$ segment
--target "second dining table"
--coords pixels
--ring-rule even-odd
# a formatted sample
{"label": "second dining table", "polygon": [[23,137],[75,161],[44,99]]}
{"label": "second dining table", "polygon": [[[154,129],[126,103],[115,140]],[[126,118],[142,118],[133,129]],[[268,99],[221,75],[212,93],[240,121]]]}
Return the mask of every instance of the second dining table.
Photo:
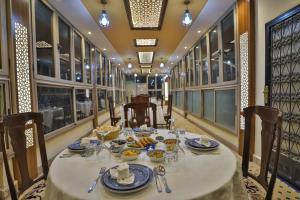
{"label": "second dining table", "polygon": [[[236,156],[226,146],[220,143],[218,150],[196,154],[191,151],[181,142],[180,146],[184,149],[184,153],[179,150],[178,157],[178,161],[165,165],[166,169],[166,177],[172,192],[168,193],[163,192],[159,193],[156,189],[155,180],[146,188],[138,192],[127,194],[119,194],[108,191],[99,183],[93,192],[88,193],[88,188],[97,176],[101,167],[108,169],[114,166],[119,165],[124,162],[121,158],[116,158],[107,151],[101,150],[98,158],[92,159],[82,157],[78,154],[68,158],[60,158],[60,155],[68,153],[68,148],[60,153],[54,160],[50,168],[48,175],[45,200],[63,200],[98,199],[112,200],[121,199],[149,200],[160,199],[184,200],[191,199],[227,199],[232,199],[233,177],[236,170]],[[137,160],[128,162],[128,165],[132,163],[145,165],[152,169],[159,164],[150,161],[145,150],[139,156]],[[158,135],[166,138],[176,137],[164,129],[157,129],[158,134],[153,134],[152,139]],[[188,133],[179,136],[182,142],[187,138],[192,138],[199,137],[199,134]],[[105,144],[109,145],[109,141]]]}

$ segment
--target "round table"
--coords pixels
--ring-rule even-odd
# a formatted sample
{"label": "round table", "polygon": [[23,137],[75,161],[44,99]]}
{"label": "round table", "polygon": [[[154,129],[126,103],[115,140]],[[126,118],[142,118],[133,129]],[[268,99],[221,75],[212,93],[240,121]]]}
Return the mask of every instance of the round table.
{"label": "round table", "polygon": [[[45,196],[45,200],[66,200],[93,199],[97,200],[124,199],[144,200],[167,199],[177,200],[196,199],[232,199],[232,192],[233,178],[236,168],[236,157],[227,147],[220,143],[219,149],[213,152],[205,152],[198,155],[194,154],[183,144],[180,145],[185,149],[185,153],[179,151],[179,159],[171,167],[166,167],[167,171],[166,176],[169,185],[173,193],[158,193],[154,180],[148,187],[141,191],[129,194],[115,194],[105,190],[100,182],[92,193],[87,193],[88,188],[99,173],[100,168],[104,166],[108,168],[120,164],[122,161],[109,155],[109,153],[101,152],[99,155],[101,159],[93,160],[75,155],[69,158],[59,158],[59,154],[54,160],[50,167]],[[146,165],[152,168],[158,164],[151,163],[145,152],[142,152],[137,160],[128,163],[137,163]],[[172,134],[168,134],[168,130],[159,129],[158,133],[166,138],[169,137],[176,137]],[[200,136],[196,134],[187,133],[179,139],[183,141],[185,137],[191,138]],[[61,154],[66,152],[69,150],[64,150]]]}

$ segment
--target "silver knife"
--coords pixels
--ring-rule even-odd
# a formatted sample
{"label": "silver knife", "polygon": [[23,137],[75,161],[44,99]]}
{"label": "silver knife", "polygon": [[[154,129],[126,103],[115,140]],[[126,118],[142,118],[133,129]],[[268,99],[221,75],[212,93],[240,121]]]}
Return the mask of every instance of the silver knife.
{"label": "silver knife", "polygon": [[153,173],[155,178],[157,190],[158,192],[162,192],[161,184],[158,176],[155,168],[154,167]]}
{"label": "silver knife", "polygon": [[95,179],[91,185],[88,190],[88,193],[92,192],[95,188],[98,182],[98,181],[100,178],[104,173],[106,169],[106,167],[102,167],[100,170],[98,177]]}

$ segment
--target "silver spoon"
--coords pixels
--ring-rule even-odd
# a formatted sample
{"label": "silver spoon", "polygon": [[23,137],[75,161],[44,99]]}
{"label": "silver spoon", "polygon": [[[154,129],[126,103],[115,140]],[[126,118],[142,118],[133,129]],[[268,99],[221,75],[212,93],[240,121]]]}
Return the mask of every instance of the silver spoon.
{"label": "silver spoon", "polygon": [[103,174],[105,173],[106,167],[102,167],[100,170],[100,171],[96,179],[95,179],[91,185],[88,190],[88,193],[92,192],[95,188],[98,182],[98,181]]}
{"label": "silver spoon", "polygon": [[153,171],[156,183],[157,190],[159,193],[162,192],[161,185],[158,175],[156,167],[155,169],[154,167]]}
{"label": "silver spoon", "polygon": [[157,170],[157,174],[162,177],[163,183],[165,187],[165,192],[167,193],[171,193],[172,191],[169,187],[167,183],[167,181],[165,177],[166,171],[164,167],[165,166],[160,165],[156,168]]}

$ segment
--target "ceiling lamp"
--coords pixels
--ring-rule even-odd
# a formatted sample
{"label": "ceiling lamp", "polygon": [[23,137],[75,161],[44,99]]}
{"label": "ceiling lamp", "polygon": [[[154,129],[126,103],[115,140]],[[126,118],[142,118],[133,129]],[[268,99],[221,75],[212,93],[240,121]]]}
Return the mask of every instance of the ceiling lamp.
{"label": "ceiling lamp", "polygon": [[[163,61],[160,63],[160,68],[163,68],[164,66],[164,65]],[[161,60],[164,60],[163,59],[162,57]]]}
{"label": "ceiling lamp", "polygon": [[190,0],[185,0],[184,3],[187,7],[187,8],[184,13],[183,15],[182,22],[183,26],[187,26],[186,27],[191,25],[192,23],[193,18],[192,20],[192,14],[190,12],[188,8],[188,4],[190,3]]}
{"label": "ceiling lamp", "polygon": [[[110,22],[109,17],[107,11],[103,9],[101,12],[100,16],[99,17],[99,23],[100,27],[101,27],[105,28],[110,26]],[[101,0],[101,5],[102,3],[105,7],[105,4],[107,4],[107,0]]]}
{"label": "ceiling lamp", "polygon": [[138,57],[140,65],[141,64],[151,64],[153,63],[154,53],[155,52],[151,51],[149,52],[138,52]]}
{"label": "ceiling lamp", "polygon": [[131,58],[129,58],[129,62],[127,66],[128,66],[128,69],[131,69],[132,67],[132,63],[130,62],[131,60]]}

